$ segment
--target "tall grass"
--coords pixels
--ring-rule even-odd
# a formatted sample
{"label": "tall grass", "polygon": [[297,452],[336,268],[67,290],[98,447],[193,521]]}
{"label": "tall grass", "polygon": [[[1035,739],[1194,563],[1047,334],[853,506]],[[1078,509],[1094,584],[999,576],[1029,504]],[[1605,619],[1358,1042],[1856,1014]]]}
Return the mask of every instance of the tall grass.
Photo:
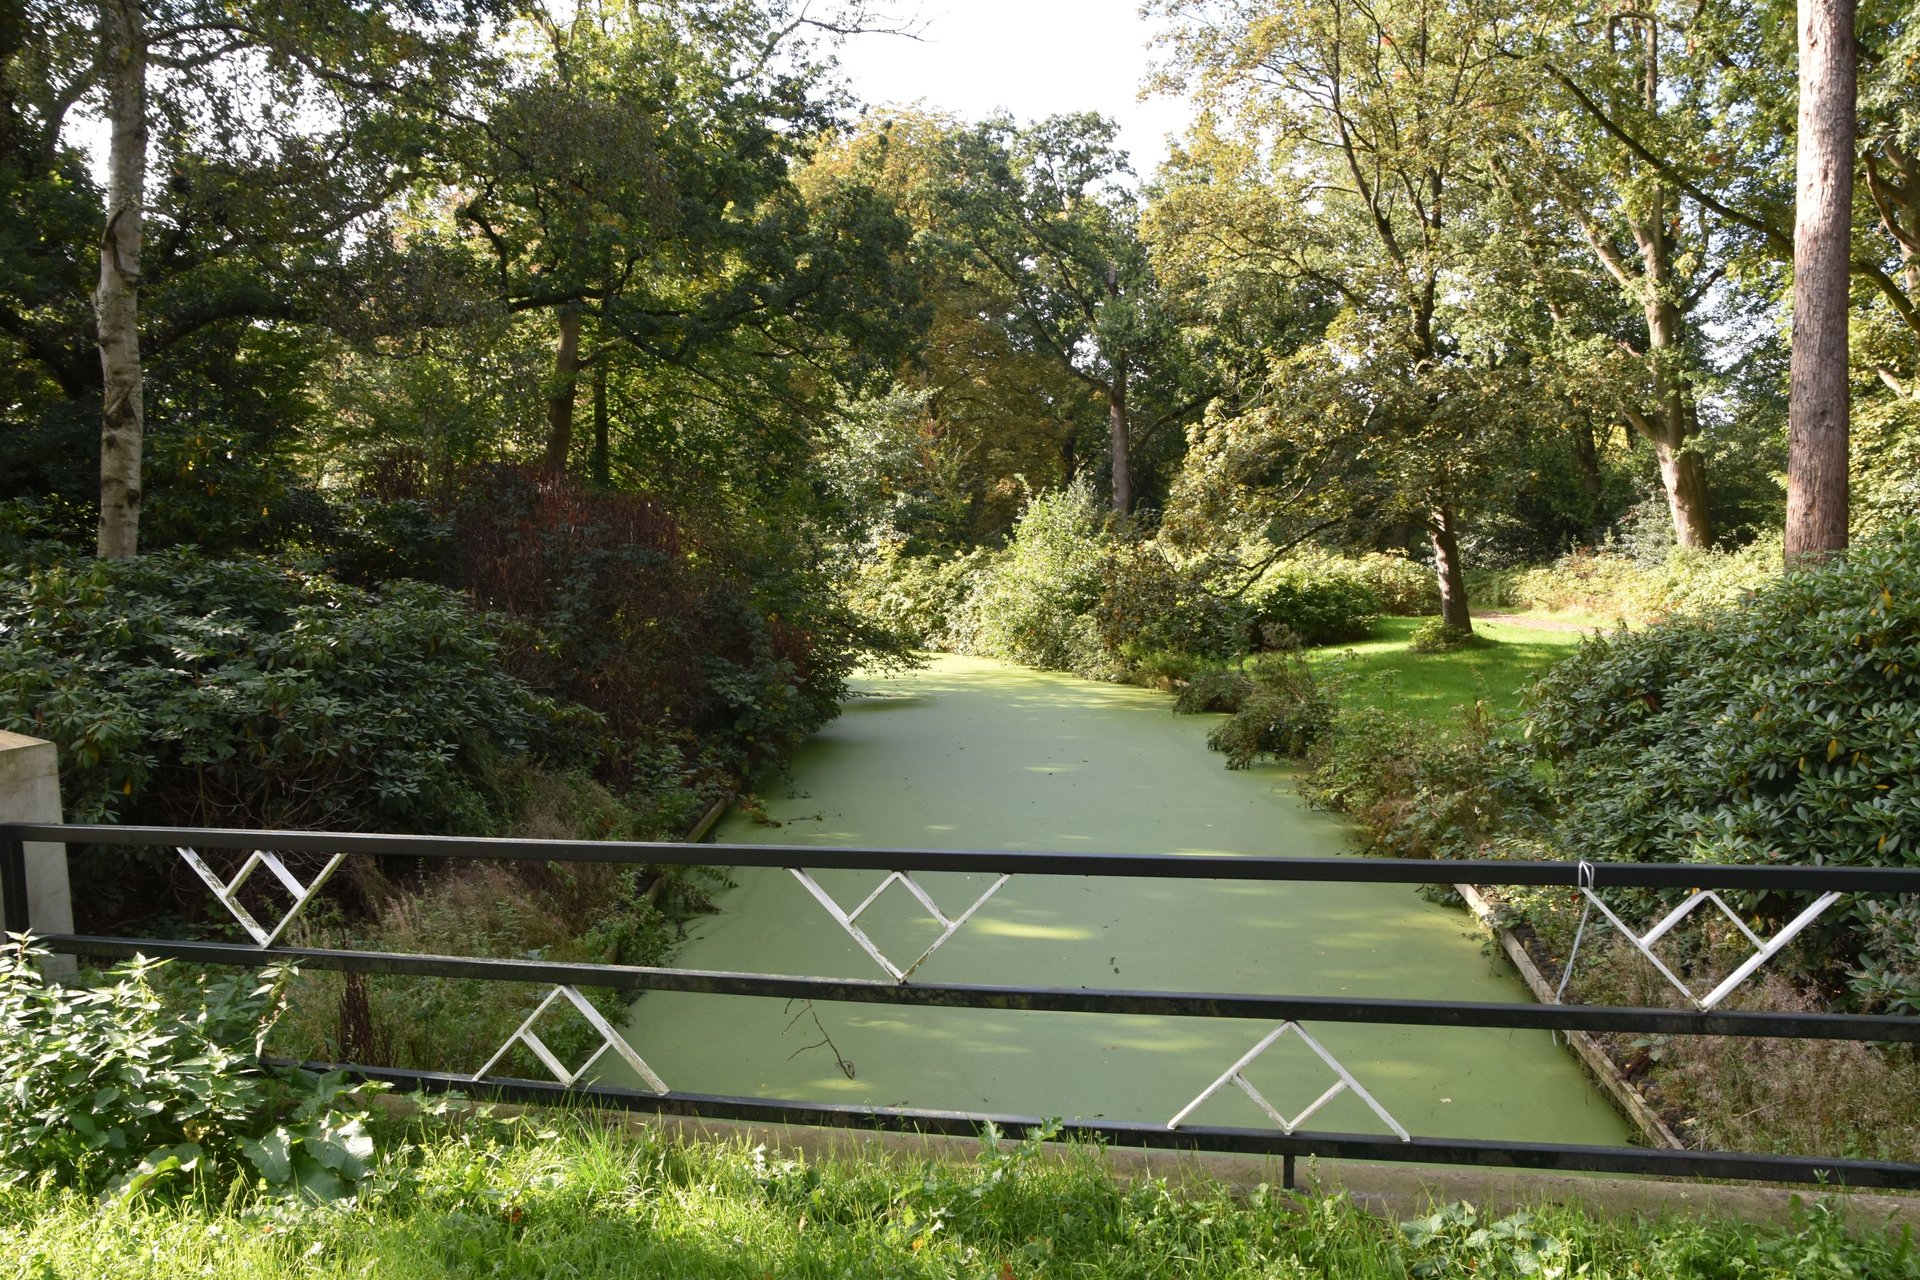
{"label": "tall grass", "polygon": [[1817,1206],[1789,1227],[1758,1229],[1712,1221],[1607,1222],[1561,1207],[1499,1219],[1456,1204],[1396,1227],[1342,1199],[1305,1199],[1264,1188],[1237,1200],[1220,1187],[1118,1182],[1090,1149],[1044,1159],[1036,1145],[986,1146],[972,1165],[894,1161],[810,1163],[742,1145],[681,1145],[654,1135],[611,1131],[574,1116],[501,1124],[483,1120],[414,1135],[357,1205],[320,1211],[258,1200],[243,1183],[178,1203],[106,1205],[48,1187],[0,1193],[0,1275],[127,1280],[375,1277],[408,1280],[478,1277],[981,1277],[985,1280],[1224,1277],[1513,1277],[1814,1279],[1857,1275],[1889,1280],[1920,1276],[1920,1258],[1909,1242],[1878,1235],[1850,1238],[1839,1216]]}

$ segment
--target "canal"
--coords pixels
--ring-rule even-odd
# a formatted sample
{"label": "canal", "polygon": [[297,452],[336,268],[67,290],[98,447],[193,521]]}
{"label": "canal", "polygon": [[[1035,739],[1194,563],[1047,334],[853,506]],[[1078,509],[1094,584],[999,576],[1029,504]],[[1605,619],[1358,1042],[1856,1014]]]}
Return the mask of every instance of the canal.
{"label": "canal", "polygon": [[[720,842],[1260,856],[1327,856],[1350,848],[1342,823],[1305,807],[1282,767],[1229,772],[1203,742],[1214,717],[1174,717],[1163,695],[950,655],[907,675],[862,677],[842,716],[796,756],[789,784],[765,788],[766,825],[736,813],[718,832]],[[673,1089],[868,1104],[1165,1123],[1273,1027],[1261,1022],[827,1004],[654,992],[634,1004],[625,1034]],[[1406,886],[1131,880],[1017,875],[913,975],[922,981],[1494,1001],[1532,998],[1464,913],[1425,901]],[[1413,1135],[1617,1145],[1630,1141],[1630,1129],[1546,1032],[1326,1024],[1308,1028]],[[691,968],[872,978],[885,974],[790,873],[743,868],[713,914],[694,921],[674,963]],[[1286,1036],[1246,1074],[1289,1117],[1322,1094],[1333,1078],[1302,1042]],[[939,932],[916,901],[896,884],[861,919],[895,963],[909,964]],[[1192,1114],[1192,1123],[1267,1127],[1253,1100],[1229,1087]],[[1350,1093],[1315,1116],[1307,1128],[1385,1134],[1387,1127]],[[994,877],[929,874],[921,880],[950,916],[964,910]],[[880,873],[815,871],[820,884],[851,909],[881,880]]]}

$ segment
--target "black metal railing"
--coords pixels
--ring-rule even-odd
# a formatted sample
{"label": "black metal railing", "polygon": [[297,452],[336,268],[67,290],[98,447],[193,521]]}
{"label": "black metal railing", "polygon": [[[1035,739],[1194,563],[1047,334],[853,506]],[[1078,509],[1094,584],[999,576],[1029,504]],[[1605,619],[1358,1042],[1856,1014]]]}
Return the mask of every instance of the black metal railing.
{"label": "black metal railing", "polygon": [[[39,938],[52,951],[93,958],[164,957],[204,964],[246,966],[288,960],[307,968],[354,973],[907,1006],[1239,1019],[1264,1022],[1339,1023],[1920,1043],[1920,1018],[1861,1014],[1481,1002],[895,981],[411,954],[53,933]],[[8,932],[26,932],[22,844],[153,846],[441,859],[1015,874],[1027,875],[1425,885],[1435,882],[1580,888],[1867,894],[1920,893],[1920,869],[1481,861],[967,852],[809,846],[594,842],[0,823],[0,883]],[[1063,1132],[1129,1146],[1280,1156],[1290,1177],[1299,1156],[1920,1189],[1920,1164],[1835,1157],[1483,1140],[1415,1135],[1406,1141],[1374,1134],[1068,1119]],[[578,1101],[668,1115],[973,1136],[989,1122],[1015,1138],[1054,1123],[1037,1117],[735,1096],[465,1075],[354,1063],[310,1063],[399,1087],[534,1102]]]}

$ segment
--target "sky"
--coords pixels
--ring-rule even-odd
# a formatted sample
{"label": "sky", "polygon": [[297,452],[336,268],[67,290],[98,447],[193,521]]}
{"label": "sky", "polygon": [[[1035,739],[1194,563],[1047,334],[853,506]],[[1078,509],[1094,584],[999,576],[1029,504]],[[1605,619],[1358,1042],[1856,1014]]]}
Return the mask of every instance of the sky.
{"label": "sky", "polygon": [[1153,24],[1138,16],[1138,0],[917,0],[921,40],[875,34],[850,37],[839,58],[855,95],[875,106],[923,105],[975,120],[1004,108],[1022,122],[1058,113],[1092,110],[1117,120],[1121,142],[1139,176],[1146,179],[1166,156],[1165,134],[1182,132],[1190,116],[1186,102],[1160,96],[1141,103],[1137,94],[1148,72]]}

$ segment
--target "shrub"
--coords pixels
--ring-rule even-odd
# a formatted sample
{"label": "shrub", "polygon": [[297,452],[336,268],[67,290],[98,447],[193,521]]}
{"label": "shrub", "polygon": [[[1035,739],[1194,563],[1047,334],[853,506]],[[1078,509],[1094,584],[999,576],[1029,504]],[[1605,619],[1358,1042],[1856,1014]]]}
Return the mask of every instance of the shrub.
{"label": "shrub", "polygon": [[1352,566],[1352,574],[1374,594],[1380,612],[1392,616],[1424,616],[1438,612],[1441,603],[1437,579],[1431,567],[1410,561],[1404,555],[1373,552],[1344,563]]}
{"label": "shrub", "polygon": [[976,645],[982,653],[1042,669],[1067,670],[1093,678],[1110,678],[1117,670],[1090,615],[1101,594],[1104,565],[1110,545],[1103,514],[1088,483],[1083,479],[1064,489],[1036,495],[1020,518],[1007,550],[978,581],[970,603],[977,618]]}
{"label": "shrub", "polygon": [[1471,629],[1451,626],[1436,617],[1417,627],[1409,638],[1408,647],[1410,651],[1423,654],[1448,652],[1473,644],[1477,638]]}
{"label": "shrub", "polygon": [[1177,693],[1173,708],[1176,714],[1232,713],[1239,711],[1254,686],[1254,680],[1243,670],[1214,667],[1196,670]]}
{"label": "shrub", "polygon": [[73,819],[189,825],[294,826],[475,833],[497,827],[502,804],[490,779],[501,761],[576,749],[585,723],[505,673],[484,619],[452,592],[419,583],[396,583],[377,593],[347,586],[321,573],[257,560],[216,560],[178,549],[119,562],[76,559],[0,578],[0,726],[53,740],[60,749],[63,794]]}
{"label": "shrub", "polygon": [[[682,918],[705,905],[711,874],[697,868],[665,878],[656,898],[644,891],[645,869],[609,864],[551,863],[478,863],[439,874],[413,892],[384,892],[366,916],[349,920],[319,918],[296,925],[295,946],[514,959],[534,956],[554,962],[641,965],[664,964],[679,935],[668,910]],[[550,987],[461,979],[315,974],[305,978],[300,998],[274,1029],[272,1044],[281,1056],[432,1069],[478,1069],[549,993]],[[599,1044],[597,1033],[571,1012],[558,1012],[538,1033],[563,1060],[578,1063]],[[632,993],[598,987],[585,993],[616,1024],[632,1001]],[[508,1064],[518,1074],[543,1077],[546,1071],[529,1057]]]}
{"label": "shrub", "polygon": [[1282,647],[1290,641],[1306,645],[1321,645],[1366,638],[1371,632],[1382,604],[1366,582],[1344,571],[1324,571],[1322,562],[1282,563],[1267,571],[1244,595],[1256,639],[1262,647]]}
{"label": "shrub", "polygon": [[99,988],[47,984],[36,965],[46,953],[16,939],[0,951],[0,1186],[46,1177],[78,1190],[136,1194],[162,1181],[220,1166],[230,1175],[243,1157],[268,1186],[314,1200],[350,1196],[369,1171],[374,1148],[360,1117],[336,1111],[341,1082],[307,1076],[271,1077],[259,1067],[256,1048],[277,1015],[290,969],[196,981],[171,1004],[154,982],[165,963],[137,958],[114,967]]}
{"label": "shrub", "polygon": [[[837,713],[847,677],[866,639],[858,620],[835,599],[817,568],[794,564],[762,565],[757,575],[736,569],[724,547],[702,546],[702,563],[694,565],[675,514],[650,495],[597,493],[523,469],[501,467],[471,472],[454,523],[458,577],[482,606],[521,621],[503,655],[511,672],[538,688],[596,711],[607,721],[600,775],[621,790],[651,785],[647,772],[664,757],[678,756],[667,772],[695,779],[714,771],[748,772],[794,746]],[[789,551],[803,541],[795,530]]]}
{"label": "shrub", "polygon": [[1297,651],[1265,655],[1250,667],[1250,684],[1237,711],[1208,734],[1208,747],[1226,754],[1228,769],[1245,769],[1262,757],[1301,759],[1333,726],[1336,710],[1335,696]]}
{"label": "shrub", "polygon": [[1542,801],[1529,757],[1520,743],[1498,732],[1483,704],[1468,709],[1462,734],[1441,736],[1402,715],[1373,708],[1344,709],[1313,753],[1313,767],[1299,788],[1310,804],[1349,816],[1360,830],[1367,853],[1405,858],[1478,858],[1497,854],[1537,829]]}
{"label": "shrub", "polygon": [[1778,534],[1735,551],[1670,548],[1661,559],[1649,560],[1609,549],[1600,552],[1576,551],[1543,568],[1474,575],[1474,597],[1486,606],[1576,612],[1616,618],[1635,626],[1675,615],[1737,603],[1745,594],[1771,583],[1778,575],[1782,551]]}
{"label": "shrub", "polygon": [[344,580],[370,585],[404,576],[451,586],[456,580],[451,523],[446,514],[433,504],[417,497],[384,500],[361,498],[341,502],[334,511],[339,524],[327,553],[328,565]]}
{"label": "shrub", "polygon": [[1210,668],[1209,661],[1190,654],[1168,650],[1136,650],[1129,654],[1127,678],[1133,683],[1165,692],[1174,692],[1181,689],[1199,673]]}
{"label": "shrub", "polygon": [[1223,658],[1246,652],[1248,637],[1248,608],[1215,592],[1210,585],[1208,565],[1181,566],[1174,563],[1153,543],[1118,546],[1106,557],[1102,572],[1102,587],[1093,615],[1102,641],[1109,651],[1131,658],[1157,651],[1189,654],[1205,658]]}
{"label": "shrub", "polygon": [[991,570],[995,555],[986,548],[949,555],[908,556],[897,542],[885,545],[855,573],[848,600],[855,613],[874,627],[897,634],[912,646],[948,652],[968,652],[974,647],[976,622],[969,604],[977,579]]}
{"label": "shrub", "polygon": [[[1920,865],[1920,536],[1908,525],[1900,535],[1858,548],[1827,566],[1791,574],[1752,595],[1744,608],[1699,613],[1636,632],[1592,637],[1538,685],[1529,702],[1529,737],[1538,758],[1551,766],[1551,799],[1559,806],[1566,847],[1594,860],[1769,862]],[[1885,1004],[1916,999],[1920,991],[1899,992],[1900,976],[1920,973],[1920,947],[1909,930],[1874,930],[1858,910],[1825,936],[1833,961],[1854,969],[1857,995]]]}

